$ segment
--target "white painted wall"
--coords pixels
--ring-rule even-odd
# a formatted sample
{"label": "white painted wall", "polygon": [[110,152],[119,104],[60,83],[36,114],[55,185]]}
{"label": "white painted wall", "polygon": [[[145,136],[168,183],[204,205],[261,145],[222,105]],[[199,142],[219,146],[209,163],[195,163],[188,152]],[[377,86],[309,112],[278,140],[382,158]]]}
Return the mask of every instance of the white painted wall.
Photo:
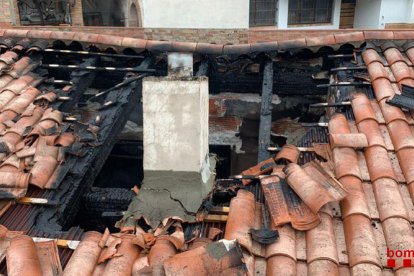
{"label": "white painted wall", "polygon": [[331,24],[316,25],[308,26],[297,26],[291,27],[293,26],[288,26],[288,14],[289,0],[279,0],[278,3],[278,24],[277,24],[279,29],[339,29],[340,19],[341,4],[341,0],[334,0],[333,13],[333,19]]}
{"label": "white painted wall", "polygon": [[355,9],[354,28],[369,28],[376,29],[380,27],[379,22],[381,8],[381,4],[382,0],[357,0]]}
{"label": "white painted wall", "polygon": [[357,0],[354,23],[354,28],[364,28],[383,29],[387,23],[414,23],[413,0]]}
{"label": "white painted wall", "polygon": [[215,29],[238,28],[249,28],[249,0],[161,0],[141,0],[143,17],[143,27],[150,28],[206,28]]}
{"label": "white painted wall", "polygon": [[382,0],[380,16],[379,23],[379,28],[385,28],[385,24],[390,23],[410,23],[413,4],[412,0]]}

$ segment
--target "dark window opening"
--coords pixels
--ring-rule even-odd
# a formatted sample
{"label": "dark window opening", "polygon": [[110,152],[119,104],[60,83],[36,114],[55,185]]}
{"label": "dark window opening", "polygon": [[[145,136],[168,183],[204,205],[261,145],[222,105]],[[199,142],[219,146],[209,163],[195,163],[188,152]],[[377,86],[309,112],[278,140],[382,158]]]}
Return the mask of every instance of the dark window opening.
{"label": "dark window opening", "polygon": [[21,25],[50,25],[71,24],[70,7],[66,0],[45,0],[41,1],[37,0],[21,0],[17,2],[19,12],[20,20]]}
{"label": "dark window opening", "polygon": [[324,24],[332,22],[333,4],[333,0],[291,0],[289,2],[288,25],[309,24]]}
{"label": "dark window opening", "polygon": [[259,26],[276,26],[276,20],[277,0],[250,0],[250,18],[249,23],[250,27]]}

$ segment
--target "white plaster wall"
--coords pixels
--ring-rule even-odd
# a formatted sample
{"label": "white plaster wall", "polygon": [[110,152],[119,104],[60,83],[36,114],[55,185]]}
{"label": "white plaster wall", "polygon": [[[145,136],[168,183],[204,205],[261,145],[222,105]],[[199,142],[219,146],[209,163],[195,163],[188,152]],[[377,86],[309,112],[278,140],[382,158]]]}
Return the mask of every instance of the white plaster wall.
{"label": "white plaster wall", "polygon": [[249,28],[249,0],[160,0],[141,0],[142,4],[143,22],[143,27],[150,28],[206,28],[215,29],[238,28]]}
{"label": "white plaster wall", "polygon": [[[380,20],[381,4],[382,0],[357,0],[355,9],[354,28],[365,28],[365,29],[369,28],[376,29],[380,27],[379,18]],[[401,0],[396,0],[399,1]]]}
{"label": "white plaster wall", "polygon": [[390,23],[411,23],[411,15],[413,4],[412,0],[382,0],[380,16],[379,21],[379,28],[385,28],[385,24]]}
{"label": "white plaster wall", "polygon": [[364,28],[383,29],[387,23],[414,23],[413,0],[357,0],[354,23],[354,28]]}
{"label": "white plaster wall", "polygon": [[331,24],[316,25],[306,26],[288,26],[288,14],[289,0],[279,0],[278,3],[278,29],[305,29],[303,30],[310,29],[339,29],[340,19],[341,4],[341,0],[334,0],[333,15],[333,19]]}
{"label": "white plaster wall", "polygon": [[200,78],[193,80],[184,80],[164,78],[147,78],[143,80],[143,103],[144,137],[144,171],[170,171],[201,172],[207,162],[208,152],[208,117],[209,99],[208,78]]}

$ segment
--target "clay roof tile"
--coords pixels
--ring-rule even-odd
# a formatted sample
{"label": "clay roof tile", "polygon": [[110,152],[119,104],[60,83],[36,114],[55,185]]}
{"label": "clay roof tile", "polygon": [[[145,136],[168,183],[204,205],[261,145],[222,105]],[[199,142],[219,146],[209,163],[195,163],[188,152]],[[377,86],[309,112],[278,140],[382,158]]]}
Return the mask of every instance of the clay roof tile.
{"label": "clay roof tile", "polygon": [[390,48],[383,52],[387,60],[389,67],[397,62],[401,61],[406,63],[409,64],[409,62],[402,54],[398,49],[394,48]]}
{"label": "clay roof tile", "polygon": [[378,31],[370,30],[368,31],[364,31],[364,34],[365,40],[393,40],[394,38],[394,32],[392,31]]}
{"label": "clay roof tile", "polygon": [[392,97],[395,95],[395,91],[389,80],[384,78],[380,78],[372,82],[372,86],[374,90],[374,91],[377,101],[380,101],[387,98]]}
{"label": "clay roof tile", "polygon": [[30,30],[18,29],[7,29],[3,35],[3,36],[7,37],[11,37],[26,38],[29,31]]}
{"label": "clay roof tile", "polygon": [[278,51],[279,47],[277,42],[259,42],[261,43],[257,43],[251,44],[251,51],[254,52],[272,51]]}
{"label": "clay roof tile", "polygon": [[372,229],[371,223],[370,219],[362,215],[351,215],[344,219],[344,227],[347,249],[349,261],[349,265],[352,267],[359,264],[368,263],[376,265],[380,268],[381,266],[381,262],[378,253],[376,243]]}
{"label": "clay roof tile", "polygon": [[299,38],[301,39],[287,40],[279,41],[278,44],[280,50],[288,50],[293,49],[302,48],[306,47],[306,39],[304,38]]}
{"label": "clay roof tile", "polygon": [[27,36],[28,38],[41,39],[47,39],[47,40],[51,38],[52,31],[42,30],[29,30]]}
{"label": "clay roof tile", "polygon": [[123,38],[124,37],[109,35],[99,35],[96,42],[100,44],[110,45],[115,46],[122,46]]}
{"label": "clay roof tile", "polygon": [[297,163],[298,160],[300,155],[300,151],[299,150],[295,145],[291,145],[287,144],[288,145],[284,145],[281,151],[276,155],[275,160],[276,162],[280,160],[285,160],[291,163]]}
{"label": "clay roof tile", "polygon": [[296,261],[296,239],[295,230],[289,225],[285,225],[280,227],[276,227],[279,233],[279,240],[272,244],[266,246],[266,260],[274,256],[285,256],[290,258]]}
{"label": "clay roof tile", "polygon": [[380,219],[382,221],[395,217],[404,219],[409,220],[409,216],[397,182],[395,180],[388,178],[379,178],[373,182],[373,187]]}
{"label": "clay roof tile", "polygon": [[7,271],[8,275],[13,276],[40,276],[44,274],[42,274],[41,265],[37,253],[35,244],[31,237],[25,236],[19,236],[11,240],[10,246],[7,250]]}
{"label": "clay roof tile", "polygon": [[389,75],[386,70],[382,63],[378,62],[373,62],[368,65],[367,66],[369,75],[372,82],[378,79],[382,78],[389,79]]}
{"label": "clay roof tile", "polygon": [[197,43],[185,42],[172,42],[172,44],[171,51],[176,52],[187,52],[192,53],[196,51],[196,49]]}
{"label": "clay roof tile", "polygon": [[328,45],[332,45],[336,44],[335,36],[333,35],[328,35],[324,36],[320,36],[310,37],[306,37],[306,46],[310,47],[317,46]]}
{"label": "clay roof tile", "polygon": [[144,39],[140,39],[134,38],[124,37],[121,44],[122,47],[133,48],[137,48],[141,50],[147,49],[146,48],[146,47],[148,40]]}
{"label": "clay roof tile", "polygon": [[335,36],[335,40],[337,44],[340,44],[354,42],[361,42],[365,40],[363,32],[351,32],[349,33],[337,34],[333,35]]}
{"label": "clay roof tile", "polygon": [[372,49],[368,49],[364,51],[363,50],[362,57],[364,62],[367,66],[372,63],[375,62],[379,62],[383,64],[384,64],[382,57],[380,56],[376,50]]}
{"label": "clay roof tile", "polygon": [[238,55],[247,54],[251,52],[251,45],[249,44],[241,44],[237,45],[224,45],[223,52],[223,54],[230,55]]}
{"label": "clay roof tile", "polygon": [[339,264],[339,260],[337,252],[335,235],[334,230],[332,219],[329,215],[325,214],[321,214],[321,223],[316,227],[306,232],[307,252],[307,261],[309,264],[315,261],[322,260],[329,260],[335,264]]}
{"label": "clay roof tile", "polygon": [[93,232],[86,232],[82,240],[77,247],[65,268],[63,274],[65,276],[74,276],[84,274],[91,275],[94,271],[100,254],[102,249],[98,244],[102,237],[101,233]]}
{"label": "clay roof tile", "polygon": [[76,34],[75,32],[61,31],[52,31],[51,35],[50,36],[51,39],[56,40],[70,41],[74,40],[75,34]]}
{"label": "clay roof tile", "polygon": [[198,42],[197,44],[196,51],[197,53],[204,54],[221,55],[223,54],[224,46],[225,45],[219,44],[202,43]]}
{"label": "clay roof tile", "polygon": [[172,43],[173,42],[167,41],[162,41],[152,40],[148,40],[147,44],[146,45],[146,49],[150,51],[162,52],[166,52],[171,51]]}

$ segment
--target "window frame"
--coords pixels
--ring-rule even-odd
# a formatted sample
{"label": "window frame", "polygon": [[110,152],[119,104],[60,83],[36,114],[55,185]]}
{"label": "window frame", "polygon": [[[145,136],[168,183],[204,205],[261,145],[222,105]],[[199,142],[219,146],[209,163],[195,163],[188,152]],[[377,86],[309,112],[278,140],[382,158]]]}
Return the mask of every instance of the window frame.
{"label": "window frame", "polygon": [[[280,0],[250,0],[249,3],[249,26],[250,28],[261,27],[276,27],[278,24],[278,1]],[[266,19],[262,19],[262,21],[264,21],[268,20],[268,22],[258,23],[257,22],[256,18],[258,18],[258,13],[266,13],[264,12],[269,12],[274,15],[273,16]],[[269,9],[265,10],[257,9],[257,6],[258,2],[264,2],[267,1],[272,3],[268,3],[273,6]],[[253,20],[253,16],[254,14],[254,18]]]}
{"label": "window frame", "polygon": [[[330,14],[326,17],[329,17],[329,21],[319,22],[301,22],[301,16],[298,17],[300,17],[298,21],[299,22],[291,22],[291,2],[294,1],[300,2],[297,4],[300,5],[303,0],[288,0],[288,5],[287,14],[288,12],[287,21],[287,26],[289,27],[312,26],[329,26],[333,24],[334,23],[335,9],[336,1],[334,0],[329,0],[331,5],[330,10]],[[313,11],[314,15],[314,21],[315,21],[316,17],[316,14],[318,10],[317,5],[317,1],[319,0],[312,0],[315,2],[314,5]],[[298,12],[303,12],[303,7],[300,7],[300,9],[298,9]],[[329,11],[329,7],[323,10]],[[321,10],[321,8],[318,9]]]}

